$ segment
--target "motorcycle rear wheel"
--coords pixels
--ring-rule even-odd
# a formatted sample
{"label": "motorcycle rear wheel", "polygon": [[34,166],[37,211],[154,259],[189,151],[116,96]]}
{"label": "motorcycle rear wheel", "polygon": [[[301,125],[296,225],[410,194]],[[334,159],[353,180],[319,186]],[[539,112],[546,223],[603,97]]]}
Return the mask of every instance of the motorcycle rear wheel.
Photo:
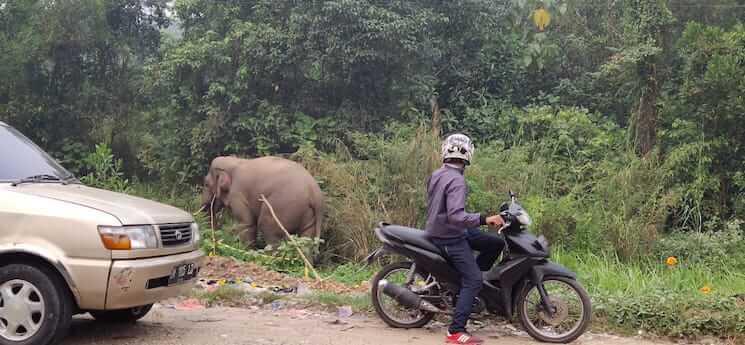
{"label": "motorcycle rear wheel", "polygon": [[[569,343],[575,340],[585,332],[589,325],[591,318],[591,302],[589,296],[583,287],[576,280],[564,277],[545,277],[542,282],[545,286],[549,283],[563,285],[575,294],[581,304],[579,310],[575,311],[580,313],[579,320],[566,332],[558,334],[549,334],[548,330],[552,325],[550,324],[552,320],[547,321],[544,319],[551,319],[542,311],[538,311],[538,320],[531,320],[534,318],[529,315],[529,311],[536,311],[544,308],[541,306],[529,306],[528,296],[531,294],[538,294],[536,287],[532,283],[525,287],[518,298],[517,305],[519,318],[521,323],[529,335],[542,342],[555,343]],[[568,317],[568,306],[561,296],[552,295],[551,291],[548,291],[549,298],[555,305],[561,302],[561,306],[556,306],[557,310],[556,313],[566,313]],[[546,325],[543,327],[539,327],[539,323]]]}
{"label": "motorcycle rear wheel", "polygon": [[[377,273],[371,282],[372,292],[371,290],[372,303],[377,313],[384,322],[390,326],[396,328],[421,328],[431,321],[435,314],[421,310],[414,310],[401,306],[390,297],[384,294],[382,290],[378,288],[378,283],[383,279],[399,284],[402,282],[397,282],[394,275],[398,273],[408,274],[412,267],[413,262],[396,262],[385,266]],[[410,314],[412,318],[404,319],[394,314],[396,310],[392,310],[396,305],[403,314]],[[416,272],[414,281],[427,279],[422,276],[421,272]],[[407,285],[403,287],[409,288]],[[390,305],[395,303],[395,306]]]}

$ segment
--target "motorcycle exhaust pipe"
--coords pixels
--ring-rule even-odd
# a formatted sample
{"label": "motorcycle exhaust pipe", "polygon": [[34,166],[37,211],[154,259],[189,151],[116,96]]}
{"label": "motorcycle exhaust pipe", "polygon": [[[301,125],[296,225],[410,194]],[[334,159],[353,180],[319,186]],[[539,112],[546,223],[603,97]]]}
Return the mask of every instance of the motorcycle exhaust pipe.
{"label": "motorcycle exhaust pipe", "polygon": [[437,313],[447,313],[447,312],[435,306],[410,290],[395,284],[391,283],[386,280],[380,280],[377,288],[382,289],[383,293],[394,299],[403,306],[415,309],[419,309],[430,312]]}

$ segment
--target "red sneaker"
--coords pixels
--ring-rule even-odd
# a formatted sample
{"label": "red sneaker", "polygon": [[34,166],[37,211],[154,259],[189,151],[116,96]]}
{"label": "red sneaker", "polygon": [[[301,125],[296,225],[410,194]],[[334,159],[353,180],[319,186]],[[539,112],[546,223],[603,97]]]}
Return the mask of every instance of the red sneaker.
{"label": "red sneaker", "polygon": [[451,335],[448,331],[446,338],[446,344],[482,344],[484,341],[481,339],[471,335],[466,332],[458,332]]}

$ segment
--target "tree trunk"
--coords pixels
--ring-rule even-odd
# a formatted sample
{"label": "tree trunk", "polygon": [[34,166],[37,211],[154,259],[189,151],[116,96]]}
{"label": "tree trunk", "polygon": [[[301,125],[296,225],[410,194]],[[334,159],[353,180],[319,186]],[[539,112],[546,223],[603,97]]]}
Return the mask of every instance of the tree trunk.
{"label": "tree trunk", "polygon": [[718,211],[720,215],[731,216],[730,209],[731,211],[730,204],[730,194],[729,190],[730,182],[727,176],[722,173],[719,177],[720,182],[719,195],[719,209]]}
{"label": "tree trunk", "polygon": [[441,114],[437,98],[438,96],[432,95],[430,99],[431,106],[432,110],[432,128],[434,137],[439,138],[441,134]]}
{"label": "tree trunk", "polygon": [[635,126],[635,143],[637,151],[641,156],[646,156],[654,147],[656,143],[657,113],[657,100],[659,93],[659,85],[657,81],[656,67],[654,63],[648,65],[649,72],[642,90]]}

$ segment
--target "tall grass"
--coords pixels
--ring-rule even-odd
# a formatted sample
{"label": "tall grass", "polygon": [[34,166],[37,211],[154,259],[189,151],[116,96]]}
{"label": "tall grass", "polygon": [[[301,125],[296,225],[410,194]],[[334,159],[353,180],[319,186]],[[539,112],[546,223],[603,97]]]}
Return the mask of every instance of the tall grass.
{"label": "tall grass", "polygon": [[421,216],[424,206],[425,181],[428,174],[439,165],[437,150],[439,139],[435,137],[427,127],[422,126],[406,132],[394,132],[391,137],[369,137],[359,138],[355,150],[368,158],[364,160],[353,160],[348,156],[349,148],[341,147],[335,155],[323,154],[311,149],[299,151],[294,158],[302,162],[318,179],[327,196],[327,214],[324,228],[326,244],[327,259],[359,260],[379,245],[372,232],[375,224],[382,221],[416,227],[421,225]]}
{"label": "tall grass", "polygon": [[713,266],[683,262],[670,267],[661,260],[638,260],[632,263],[623,261],[613,254],[575,253],[558,250],[552,257],[577,272],[580,280],[587,288],[592,297],[595,317],[600,319],[600,323],[614,329],[635,332],[642,330],[661,335],[678,336],[692,336],[709,335],[742,338],[745,328],[745,298],[745,273],[731,266]]}
{"label": "tall grass", "polygon": [[692,264],[682,261],[674,266],[667,266],[664,260],[646,259],[640,259],[633,262],[628,262],[611,253],[571,252],[559,249],[552,254],[553,259],[578,273],[580,279],[586,286],[591,295],[601,295],[611,292],[631,297],[647,295],[652,291],[665,291],[670,294],[705,295],[699,290],[705,286],[711,289],[710,293],[715,295],[730,296],[745,293],[745,273],[734,266],[718,266],[714,267],[702,264]]}

